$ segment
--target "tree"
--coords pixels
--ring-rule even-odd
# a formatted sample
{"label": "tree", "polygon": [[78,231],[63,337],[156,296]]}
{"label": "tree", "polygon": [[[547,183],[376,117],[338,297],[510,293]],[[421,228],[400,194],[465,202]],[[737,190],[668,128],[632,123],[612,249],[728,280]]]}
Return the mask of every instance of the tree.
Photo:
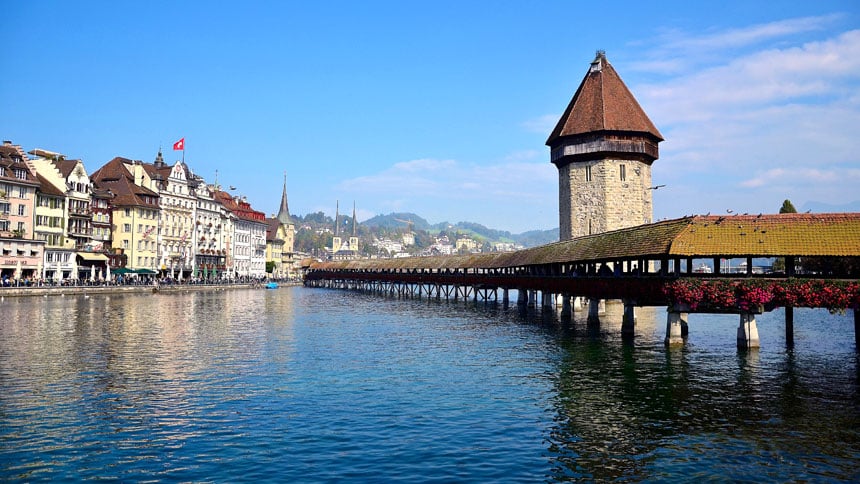
{"label": "tree", "polygon": [[797,213],[796,209],[793,205],[790,200],[786,199],[783,203],[781,209],[780,207],[779,213]]}
{"label": "tree", "polygon": [[[789,213],[797,213],[796,209],[793,205],[790,200],[786,199],[783,203],[779,211],[780,214]],[[786,268],[784,258],[776,258],[771,269],[775,272],[784,272]]]}

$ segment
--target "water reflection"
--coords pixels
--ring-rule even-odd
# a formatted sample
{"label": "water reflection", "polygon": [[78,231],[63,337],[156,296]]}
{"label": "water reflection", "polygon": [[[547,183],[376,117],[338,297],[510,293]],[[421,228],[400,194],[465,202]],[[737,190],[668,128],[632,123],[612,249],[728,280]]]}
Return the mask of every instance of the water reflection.
{"label": "water reflection", "polygon": [[759,317],[762,349],[739,353],[735,347],[736,317],[692,315],[687,345],[668,349],[663,345],[666,310],[638,307],[635,339],[620,338],[621,310],[608,304],[601,326],[589,325],[582,310],[568,326],[554,312],[505,310],[498,305],[391,299],[352,293],[297,288],[273,291],[223,291],[149,295],[121,295],[4,301],[0,361],[0,480],[75,480],[97,478],[176,481],[233,480],[347,481],[386,480],[481,482],[692,480],[857,480],[860,457],[858,366],[850,318],[797,311],[795,349],[784,350],[779,314]]}
{"label": "water reflection", "polygon": [[805,475],[838,479],[858,476],[858,424],[860,420],[860,400],[857,396],[856,357],[851,355],[817,355],[814,349],[799,358],[794,351],[775,350],[764,355],[757,349],[730,355],[699,350],[693,346],[667,348],[640,335],[636,341],[608,344],[595,338],[573,337],[560,341],[566,352],[560,364],[556,405],[557,419],[551,432],[550,445],[555,480],[639,480],[657,477],[669,480],[691,480],[701,477],[747,478],[754,474],[762,476],[760,480],[781,482]]}

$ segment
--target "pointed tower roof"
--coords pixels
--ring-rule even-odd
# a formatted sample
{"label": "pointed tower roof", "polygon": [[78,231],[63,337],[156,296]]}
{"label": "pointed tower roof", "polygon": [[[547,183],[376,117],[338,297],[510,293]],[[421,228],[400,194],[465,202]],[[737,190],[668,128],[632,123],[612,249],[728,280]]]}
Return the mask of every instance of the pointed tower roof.
{"label": "pointed tower roof", "polygon": [[292,223],[291,217],[289,212],[287,196],[287,186],[286,171],[284,174],[284,180],[282,196],[280,207],[277,218],[282,224],[288,224]]}
{"label": "pointed tower roof", "polygon": [[339,237],[339,201],[340,200],[336,201],[336,208],[335,227],[335,231],[334,235]]}
{"label": "pointed tower roof", "polygon": [[352,235],[354,238],[357,234],[357,230],[356,227],[357,225],[356,216],[355,201],[354,204],[352,218]]}
{"label": "pointed tower roof", "polygon": [[546,145],[554,146],[560,138],[604,132],[634,132],[650,135],[662,142],[663,137],[648,117],[607,59],[603,50],[598,52],[587,73],[568,106],[547,140]]}

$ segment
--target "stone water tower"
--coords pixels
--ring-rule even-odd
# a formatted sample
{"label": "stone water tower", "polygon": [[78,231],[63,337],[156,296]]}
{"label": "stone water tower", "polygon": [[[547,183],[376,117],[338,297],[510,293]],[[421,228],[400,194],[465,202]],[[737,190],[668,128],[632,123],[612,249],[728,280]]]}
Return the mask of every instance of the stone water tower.
{"label": "stone water tower", "polygon": [[658,157],[658,143],[664,139],[606,58],[604,51],[599,50],[586,75],[546,143],[551,149],[551,160],[559,170],[560,241],[652,222],[653,212],[652,202],[651,165]]}

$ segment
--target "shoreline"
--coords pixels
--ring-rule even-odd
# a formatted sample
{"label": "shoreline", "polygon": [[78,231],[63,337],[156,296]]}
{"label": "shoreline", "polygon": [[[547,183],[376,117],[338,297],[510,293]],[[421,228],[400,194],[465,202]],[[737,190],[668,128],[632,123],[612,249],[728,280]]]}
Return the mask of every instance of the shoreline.
{"label": "shoreline", "polygon": [[[0,288],[0,297],[24,297],[74,295],[142,293],[177,293],[193,291],[200,291],[234,289],[266,289],[264,284],[254,283],[241,283],[237,284],[190,284],[162,285],[156,286],[152,285],[108,286],[78,286],[18,287]],[[279,287],[283,287],[301,285],[301,282],[279,282]]]}

